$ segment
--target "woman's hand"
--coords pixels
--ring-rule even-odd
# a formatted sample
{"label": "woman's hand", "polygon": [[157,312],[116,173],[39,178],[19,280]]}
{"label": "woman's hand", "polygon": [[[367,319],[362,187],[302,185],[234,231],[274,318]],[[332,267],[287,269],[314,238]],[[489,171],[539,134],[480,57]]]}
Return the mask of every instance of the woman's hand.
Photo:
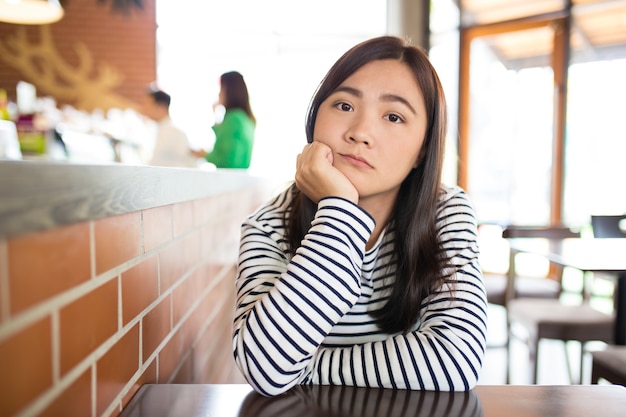
{"label": "woman's hand", "polygon": [[328,196],[342,197],[357,204],[359,199],[358,191],[350,181],[343,173],[333,166],[333,156],[332,149],[324,143],[314,141],[304,147],[303,151],[298,155],[296,168],[295,181],[298,188],[313,201],[316,203],[321,199]]}
{"label": "woman's hand", "polygon": [[205,158],[207,154],[207,152],[202,149],[190,149],[190,153],[194,156],[200,158]]}

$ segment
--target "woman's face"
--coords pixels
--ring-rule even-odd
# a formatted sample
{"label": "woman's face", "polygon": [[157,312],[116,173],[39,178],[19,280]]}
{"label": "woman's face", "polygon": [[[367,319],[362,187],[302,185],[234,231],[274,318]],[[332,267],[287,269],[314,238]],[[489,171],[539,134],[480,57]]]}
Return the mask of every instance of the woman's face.
{"label": "woman's face", "polygon": [[226,102],[226,88],[225,86],[221,84],[220,87],[220,89],[218,95],[218,103],[222,105],[223,106],[225,106]]}
{"label": "woman's face", "polygon": [[424,139],[427,125],[426,114],[423,96],[412,72],[407,65],[395,60],[376,60],[363,66],[344,81],[319,107],[314,128],[314,140],[327,144],[333,150],[333,165],[349,178],[358,191],[360,206],[368,201],[392,203],[396,198],[400,185],[412,169],[416,167]]}

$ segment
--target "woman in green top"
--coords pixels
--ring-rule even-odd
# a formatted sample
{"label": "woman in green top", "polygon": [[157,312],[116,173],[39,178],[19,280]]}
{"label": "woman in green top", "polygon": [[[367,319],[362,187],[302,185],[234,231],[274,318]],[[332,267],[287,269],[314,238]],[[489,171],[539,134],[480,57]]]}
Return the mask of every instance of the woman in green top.
{"label": "woman in green top", "polygon": [[219,168],[249,168],[252,154],[256,121],[250,106],[248,90],[242,75],[235,71],[223,73],[220,78],[219,104],[225,107],[225,113],[222,122],[212,127],[216,140],[211,152],[198,151],[194,152],[197,156],[202,157]]}

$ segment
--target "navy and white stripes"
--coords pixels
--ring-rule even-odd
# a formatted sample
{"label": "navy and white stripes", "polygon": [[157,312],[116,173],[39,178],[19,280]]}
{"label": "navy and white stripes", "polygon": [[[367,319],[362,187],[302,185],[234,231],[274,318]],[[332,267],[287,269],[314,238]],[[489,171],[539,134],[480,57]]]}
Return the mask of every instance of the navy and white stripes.
{"label": "navy and white stripes", "polygon": [[368,313],[384,304],[393,275],[388,264],[393,247],[391,230],[383,232],[374,247],[366,251],[365,247],[375,223],[367,213],[349,201],[332,197],[320,200],[313,224],[292,259],[286,246],[283,216],[291,196],[287,190],[252,215],[243,223],[237,281],[237,303],[233,328],[233,346],[236,363],[255,390],[265,395],[277,395],[297,384],[336,384],[429,390],[457,391],[473,389],[477,381],[485,349],[486,325],[486,298],[479,265],[475,218],[465,193],[457,186],[448,189],[440,202],[437,227],[446,254],[455,268],[453,293],[447,286],[425,302],[418,321],[409,334],[384,334],[374,323]]}

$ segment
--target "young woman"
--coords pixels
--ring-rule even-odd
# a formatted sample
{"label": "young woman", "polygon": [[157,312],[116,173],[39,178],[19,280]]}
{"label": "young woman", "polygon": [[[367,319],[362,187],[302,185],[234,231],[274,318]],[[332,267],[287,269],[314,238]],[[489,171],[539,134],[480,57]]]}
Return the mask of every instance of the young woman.
{"label": "young woman", "polygon": [[441,183],[446,121],[446,106],[441,84],[424,51],[395,37],[378,37],[356,45],[336,62],[321,83],[310,104],[306,127],[308,143],[298,157],[294,184],[248,218],[243,224],[237,280],[237,302],[233,330],[233,346],[236,363],[250,384],[262,395],[278,395],[296,384],[338,384],[424,390],[461,391],[475,387],[484,355],[486,332],[486,297],[479,264],[474,211],[465,192],[456,186],[446,187]]}
{"label": "young woman", "polygon": [[209,154],[201,150],[192,152],[197,156],[205,158],[209,162],[213,163],[218,168],[249,168],[253,150],[256,119],[251,109],[248,90],[244,78],[238,71],[225,72],[220,77],[220,87],[218,103],[224,107],[225,111],[223,120],[212,127],[215,134],[215,142],[212,150]]}

